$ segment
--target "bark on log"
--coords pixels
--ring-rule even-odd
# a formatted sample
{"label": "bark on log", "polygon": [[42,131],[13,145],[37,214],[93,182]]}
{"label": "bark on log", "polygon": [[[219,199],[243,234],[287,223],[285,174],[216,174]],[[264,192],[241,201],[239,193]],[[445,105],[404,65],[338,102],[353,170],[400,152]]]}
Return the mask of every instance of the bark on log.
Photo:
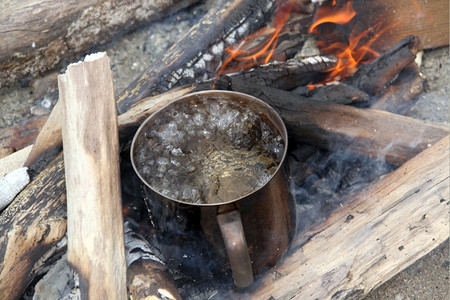
{"label": "bark on log", "polygon": [[448,207],[449,203],[449,135],[430,148],[422,152],[364,192],[358,195],[320,224],[298,235],[285,259],[247,290],[240,292],[230,292],[217,295],[213,299],[351,299],[360,298],[371,290],[379,286],[442,243],[449,237]]}
{"label": "bark on log", "polygon": [[146,97],[162,93],[177,85],[190,84],[208,72],[207,64],[212,64],[214,69],[209,71],[214,72],[222,58],[225,47],[235,43],[264,24],[268,15],[272,13],[275,8],[274,2],[270,0],[221,0],[214,3],[214,5],[202,19],[173,46],[167,52],[162,59],[147,69],[118,96],[118,110],[120,114],[128,110],[131,105]]}
{"label": "bark on log", "polygon": [[35,275],[30,273],[35,263],[65,235],[66,229],[66,198],[64,182],[64,169],[62,155],[59,155],[49,167],[39,174],[35,180],[15,198],[12,204],[5,209],[0,216],[0,254],[0,294],[6,299],[19,299],[27,285],[31,282]]}
{"label": "bark on log", "polygon": [[131,0],[122,1],[113,0],[56,1],[27,0],[4,7],[0,10],[0,39],[2,43],[0,47],[0,87],[10,84],[18,78],[34,77],[53,68],[64,59],[72,60],[77,56],[86,54],[94,47],[108,43],[114,38],[137,27],[138,25],[155,20],[194,3],[196,0],[183,1],[179,0],[166,0],[162,1],[148,0],[141,1]]}
{"label": "bark on log", "polygon": [[67,234],[68,238],[67,257],[70,266],[79,273],[81,298],[86,299],[127,299],[123,221],[120,192],[119,147],[116,105],[113,90],[113,79],[108,58],[104,52],[88,56],[84,62],[70,65],[65,74],[58,76],[60,96],[63,108],[62,126],[67,195]]}

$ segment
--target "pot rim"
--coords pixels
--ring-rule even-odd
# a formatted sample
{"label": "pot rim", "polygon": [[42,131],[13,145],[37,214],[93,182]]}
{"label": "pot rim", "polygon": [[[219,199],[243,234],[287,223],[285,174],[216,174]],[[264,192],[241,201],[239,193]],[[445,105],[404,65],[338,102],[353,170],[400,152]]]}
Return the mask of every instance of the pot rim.
{"label": "pot rim", "polygon": [[[275,109],[265,102],[253,96],[241,92],[218,90],[206,90],[187,94],[177,98],[169,103],[159,108],[144,120],[134,135],[130,149],[131,162],[134,170],[146,188],[164,198],[181,204],[193,206],[206,207],[213,207],[237,202],[251,196],[267,186],[278,173],[284,164],[287,153],[288,145],[288,139],[287,130],[283,121]],[[224,99],[230,101],[237,101],[241,99],[245,99],[249,102],[253,102],[260,106],[264,107],[266,111],[270,113],[270,116],[266,115],[271,123],[279,132],[284,142],[284,151],[276,170],[263,185],[249,193],[238,198],[223,202],[217,203],[193,203],[174,198],[169,197],[155,190],[151,185],[140,173],[136,165],[134,158],[134,152],[137,138],[147,123],[154,119],[160,112],[165,110],[176,103],[194,97],[203,97],[212,96],[216,97],[225,95]],[[253,111],[259,115],[263,114],[261,111]]]}

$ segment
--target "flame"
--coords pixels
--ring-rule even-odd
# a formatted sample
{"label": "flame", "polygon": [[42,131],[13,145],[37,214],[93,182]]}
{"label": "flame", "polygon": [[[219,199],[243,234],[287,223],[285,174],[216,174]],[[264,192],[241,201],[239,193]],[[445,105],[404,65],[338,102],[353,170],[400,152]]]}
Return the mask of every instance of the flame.
{"label": "flame", "polygon": [[[329,72],[325,82],[344,79],[354,74],[357,70],[360,63],[369,63],[380,55],[378,52],[371,48],[374,41],[380,37],[388,28],[381,29],[381,21],[366,30],[358,32],[358,24],[352,24],[353,28],[347,38],[327,44],[330,42],[325,40],[320,40],[320,36],[318,36],[319,40],[317,44],[323,54],[336,56],[337,60],[337,65],[333,68],[326,71]],[[314,21],[307,32],[318,35],[319,26],[326,23],[338,24],[344,26],[348,26],[351,21],[353,23],[356,13],[352,6],[353,1],[349,1],[343,5],[339,5],[334,0],[330,6],[321,6],[315,14]]]}
{"label": "flame", "polygon": [[[297,9],[297,3],[292,0],[286,1],[276,0],[277,8],[272,27],[266,27],[250,35],[237,44],[224,49],[230,54],[218,70],[217,73],[220,74],[233,72],[238,70],[247,69],[257,65],[264,64],[269,62],[278,43],[279,35],[290,16],[291,12]],[[264,37],[262,41],[258,42],[256,46],[247,49],[247,47],[262,37]],[[230,63],[234,61],[238,62],[237,67],[230,67]]]}

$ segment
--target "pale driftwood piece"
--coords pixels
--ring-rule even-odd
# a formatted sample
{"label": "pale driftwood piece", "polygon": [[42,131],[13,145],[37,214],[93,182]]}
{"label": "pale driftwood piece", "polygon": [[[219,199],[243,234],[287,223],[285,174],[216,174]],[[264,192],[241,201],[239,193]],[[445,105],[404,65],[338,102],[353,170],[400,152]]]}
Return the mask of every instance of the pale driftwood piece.
{"label": "pale driftwood piece", "polygon": [[48,155],[52,152],[57,151],[59,152],[62,145],[61,122],[61,116],[62,112],[61,103],[58,101],[54,107],[49,117],[37,136],[30,153],[24,165],[28,167],[37,161],[42,156]]}
{"label": "pale driftwood piece", "polygon": [[31,150],[32,146],[33,145],[30,145],[5,157],[1,159],[0,160],[0,177],[5,175],[10,172],[23,166]]}
{"label": "pale driftwood piece", "polygon": [[68,238],[67,257],[69,265],[79,273],[81,296],[85,299],[127,299],[126,284],[126,271],[123,224],[120,190],[119,147],[116,105],[113,90],[113,79],[106,53],[97,53],[86,58],[84,62],[70,65],[64,75],[60,75],[58,79],[63,111],[62,127],[67,197],[67,216],[68,220],[67,233]]}
{"label": "pale driftwood piece", "polygon": [[0,39],[2,43],[0,47],[0,87],[7,85],[19,78],[34,77],[53,68],[64,59],[70,60],[79,55],[84,55],[97,46],[108,43],[114,38],[143,24],[160,18],[188,6],[197,0],[165,0],[161,1],[151,0],[138,1],[134,0],[88,0],[65,2],[67,1],[47,1],[29,0],[17,2],[2,8],[0,12]]}
{"label": "pale driftwood piece", "polygon": [[39,174],[37,178],[23,190],[5,210],[0,215],[0,261],[0,295],[5,299],[18,299],[22,294],[24,290],[34,277],[31,273],[34,265],[40,257],[62,239],[66,231],[66,197],[64,185],[64,169],[61,154],[49,167]]}
{"label": "pale driftwood piece", "polygon": [[342,208],[332,214],[324,223],[299,234],[293,243],[292,252],[287,254],[286,258],[251,288],[240,293],[229,293],[217,295],[214,299],[357,299],[385,282],[449,238],[449,220],[448,216],[449,194],[449,135],[430,148],[422,152],[364,192],[359,194]]}

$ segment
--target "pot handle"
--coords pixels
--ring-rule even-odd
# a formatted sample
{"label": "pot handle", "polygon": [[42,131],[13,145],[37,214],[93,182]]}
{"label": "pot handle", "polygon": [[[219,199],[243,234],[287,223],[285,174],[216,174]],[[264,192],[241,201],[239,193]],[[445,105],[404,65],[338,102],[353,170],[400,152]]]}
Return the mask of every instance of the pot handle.
{"label": "pot handle", "polygon": [[236,286],[243,288],[249,286],[253,281],[253,275],[251,263],[242,223],[240,212],[234,206],[234,209],[226,212],[217,214],[217,219],[225,245],[233,276]]}

